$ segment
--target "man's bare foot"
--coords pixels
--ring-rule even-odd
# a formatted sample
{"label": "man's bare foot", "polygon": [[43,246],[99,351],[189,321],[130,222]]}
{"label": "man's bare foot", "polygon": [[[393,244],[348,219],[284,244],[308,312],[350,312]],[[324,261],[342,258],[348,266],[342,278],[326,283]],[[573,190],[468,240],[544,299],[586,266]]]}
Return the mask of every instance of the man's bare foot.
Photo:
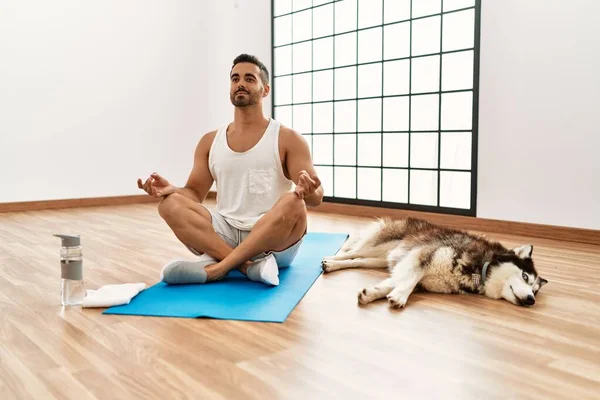
{"label": "man's bare foot", "polygon": [[248,272],[248,268],[254,263],[252,261],[248,261],[238,268],[238,269],[241,273],[247,276]]}
{"label": "man's bare foot", "polygon": [[227,276],[227,272],[224,272],[224,271],[219,262],[217,262],[217,263],[206,266],[205,268],[206,276],[207,274],[206,282],[209,282],[218,280],[222,279],[226,274]]}

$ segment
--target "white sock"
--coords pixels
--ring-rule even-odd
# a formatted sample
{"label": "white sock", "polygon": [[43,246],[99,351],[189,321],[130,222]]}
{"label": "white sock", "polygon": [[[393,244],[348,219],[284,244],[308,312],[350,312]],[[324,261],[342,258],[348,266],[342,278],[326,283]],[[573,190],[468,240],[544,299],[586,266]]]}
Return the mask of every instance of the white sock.
{"label": "white sock", "polygon": [[262,282],[269,285],[277,286],[279,283],[279,269],[275,258],[271,253],[267,257],[260,259],[256,261],[248,267],[247,271],[247,275],[249,279],[255,281]]}
{"label": "white sock", "polygon": [[205,267],[216,263],[216,260],[206,254],[203,254],[195,261],[174,260],[166,264],[161,271],[160,276],[160,281],[170,284],[180,284],[205,283],[207,278]]}

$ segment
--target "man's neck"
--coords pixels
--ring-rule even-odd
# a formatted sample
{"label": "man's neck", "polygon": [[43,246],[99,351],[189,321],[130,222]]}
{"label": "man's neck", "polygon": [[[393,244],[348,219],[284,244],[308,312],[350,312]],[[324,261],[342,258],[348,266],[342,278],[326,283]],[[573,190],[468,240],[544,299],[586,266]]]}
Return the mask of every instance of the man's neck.
{"label": "man's neck", "polygon": [[263,125],[268,119],[264,117],[261,107],[250,106],[248,107],[236,107],[234,113],[234,120],[233,125],[237,128],[247,128],[252,127],[258,125]]}

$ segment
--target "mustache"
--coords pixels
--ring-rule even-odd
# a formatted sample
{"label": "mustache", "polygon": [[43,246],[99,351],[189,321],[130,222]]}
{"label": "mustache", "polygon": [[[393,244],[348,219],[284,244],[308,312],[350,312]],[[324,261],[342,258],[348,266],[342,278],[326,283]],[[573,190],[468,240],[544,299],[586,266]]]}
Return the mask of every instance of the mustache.
{"label": "mustache", "polygon": [[235,92],[236,94],[241,92],[244,93],[248,94],[250,93],[243,89],[239,89]]}

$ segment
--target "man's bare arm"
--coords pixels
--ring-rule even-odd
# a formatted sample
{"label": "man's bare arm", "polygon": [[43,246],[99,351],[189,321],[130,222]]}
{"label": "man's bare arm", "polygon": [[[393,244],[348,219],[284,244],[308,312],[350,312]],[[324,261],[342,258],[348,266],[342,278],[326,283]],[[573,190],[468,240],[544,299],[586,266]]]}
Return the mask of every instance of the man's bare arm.
{"label": "man's bare arm", "polygon": [[286,156],[285,160],[286,164],[286,168],[293,182],[297,185],[299,184],[308,189],[308,193],[304,197],[307,206],[318,206],[323,200],[324,190],[317,176],[316,170],[313,164],[309,147],[305,139],[297,132],[289,128],[281,126],[282,142],[283,142]]}
{"label": "man's bare arm", "polygon": [[214,181],[209,169],[208,160],[209,152],[216,133],[216,131],[211,131],[202,136],[195,150],[193,168],[184,187],[175,189],[175,192],[183,195],[195,201],[200,202],[204,201]]}

